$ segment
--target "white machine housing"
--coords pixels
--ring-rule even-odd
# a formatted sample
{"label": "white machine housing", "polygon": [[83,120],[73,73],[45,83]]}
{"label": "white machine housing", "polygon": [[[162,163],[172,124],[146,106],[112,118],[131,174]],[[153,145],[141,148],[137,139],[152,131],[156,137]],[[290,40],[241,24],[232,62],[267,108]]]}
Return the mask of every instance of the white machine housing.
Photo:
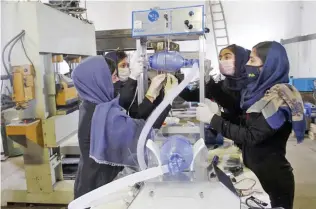
{"label": "white machine housing", "polygon": [[[210,181],[206,173],[206,168],[197,167],[192,172],[193,176],[188,180],[174,179],[170,181],[165,179],[166,176],[146,181],[135,198],[128,206],[129,209],[145,209],[149,208],[158,209],[169,209],[178,207],[183,209],[190,208],[239,209],[241,206],[240,199],[221,183],[218,181]],[[200,102],[205,102],[204,61],[204,47],[205,43],[204,32],[204,6],[193,6],[191,7],[185,7],[166,9],[155,9],[143,11],[136,11],[132,13],[133,19],[132,35],[136,38],[137,52],[147,60],[147,41],[164,41],[167,43],[171,41],[185,41],[200,40],[199,53],[199,76],[200,80],[199,85]],[[143,75],[138,79],[138,101],[141,102],[143,94],[146,90],[147,76],[147,69],[144,69]],[[144,127],[139,140],[137,149],[138,155],[138,161],[140,165],[139,153],[144,153],[143,144],[140,143],[142,135],[147,136],[148,133],[144,132]],[[200,134],[200,138],[204,139],[204,124],[200,123],[199,128]],[[145,127],[149,121],[155,121],[151,118],[154,113],[147,119]],[[188,26],[187,19],[192,26],[190,30]],[[197,173],[203,174],[198,178],[196,177]],[[145,169],[141,165],[141,169]],[[155,111],[161,107],[159,106]]]}
{"label": "white machine housing", "polygon": [[[23,38],[25,49],[35,68],[35,99],[29,102],[28,108],[20,112],[19,118],[34,118],[41,119],[44,142],[44,147],[27,140],[27,145],[24,151],[29,155],[26,161],[24,158],[24,167],[25,173],[15,173],[11,178],[25,178],[26,182],[18,185],[14,184],[14,179],[5,194],[4,201],[12,202],[31,203],[62,204],[68,204],[73,198],[73,183],[62,180],[61,161],[61,157],[52,148],[59,147],[59,143],[78,131],[78,110],[66,115],[56,115],[56,101],[55,103],[56,92],[52,59],[52,55],[57,54],[71,56],[81,56],[83,57],[96,55],[95,29],[93,25],[82,21],[57,10],[37,1],[28,2],[10,1],[1,1],[2,21],[1,34],[2,50],[6,43],[23,30],[25,30],[25,35]],[[31,64],[26,56],[20,41],[18,41],[12,50],[11,61],[12,66]],[[1,68],[1,72],[5,73],[4,69]],[[4,57],[7,59],[7,52]]]}
{"label": "white machine housing", "polygon": [[[141,37],[175,35],[199,35],[204,34],[204,5],[197,5],[199,6],[183,7],[163,9],[155,9],[139,11],[132,11],[132,37]],[[193,27],[189,29],[188,25],[191,25]],[[187,20],[187,25],[185,23]]]}
{"label": "white machine housing", "polygon": [[[2,47],[12,38],[23,30],[25,30],[24,44],[28,55],[35,66],[36,74],[35,88],[36,99],[30,103],[30,107],[24,111],[22,118],[37,118],[44,119],[51,115],[48,105],[49,96],[55,94],[55,89],[47,87],[52,85],[47,85],[51,81],[50,77],[54,74],[50,58],[51,54],[62,54],[87,56],[96,55],[95,30],[94,25],[86,23],[82,21],[50,7],[40,2],[18,2],[4,1],[2,4],[2,16],[3,20],[1,37]],[[64,116],[54,116],[58,118],[55,124],[56,141],[60,141],[64,137],[77,130],[78,118],[78,112]],[[23,49],[19,41],[12,52],[12,66],[18,65],[29,64],[28,60],[24,53]],[[68,126],[61,126],[57,124],[68,124]],[[4,68],[0,72],[5,73]],[[64,119],[66,122],[62,122]]]}

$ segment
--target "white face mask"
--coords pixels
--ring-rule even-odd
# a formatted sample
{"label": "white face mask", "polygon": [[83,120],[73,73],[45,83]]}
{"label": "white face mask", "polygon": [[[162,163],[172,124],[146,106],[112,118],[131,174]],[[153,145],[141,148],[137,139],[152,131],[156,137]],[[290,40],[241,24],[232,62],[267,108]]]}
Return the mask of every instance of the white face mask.
{"label": "white face mask", "polygon": [[118,68],[118,75],[120,80],[123,81],[127,81],[129,76],[130,76],[130,69],[128,68]]}
{"label": "white face mask", "polygon": [[222,60],[221,62],[220,60],[219,66],[221,74],[226,75],[232,75],[230,76],[234,75],[235,71],[235,60]]}

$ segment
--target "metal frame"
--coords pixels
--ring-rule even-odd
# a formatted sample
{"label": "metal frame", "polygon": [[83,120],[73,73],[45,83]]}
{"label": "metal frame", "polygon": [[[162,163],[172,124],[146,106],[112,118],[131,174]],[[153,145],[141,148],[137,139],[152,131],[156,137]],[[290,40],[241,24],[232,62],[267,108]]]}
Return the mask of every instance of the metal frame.
{"label": "metal frame", "polygon": [[[75,57],[96,55],[95,34],[94,26],[86,23],[45,5],[39,2],[9,2],[2,5],[4,13],[2,15],[4,21],[9,22],[8,27],[3,29],[2,40],[6,42],[16,35],[17,31],[25,30],[24,44],[27,52],[34,65],[36,73],[35,82],[35,100],[29,102],[29,107],[20,114],[20,118],[37,118],[36,127],[30,127],[26,133],[21,132],[21,126],[17,125],[17,132],[12,132],[11,136],[22,139],[24,143],[24,172],[18,177],[25,176],[26,181],[16,188],[11,187],[3,192],[4,198],[3,200],[7,202],[30,203],[61,204],[68,204],[73,198],[73,181],[63,181],[61,158],[59,143],[68,138],[73,132],[77,131],[77,125],[74,125],[78,119],[78,115],[74,112],[68,115],[57,116],[56,103],[55,77],[53,68],[52,55],[58,54],[71,55]],[[29,62],[26,58],[21,46],[17,46],[12,55],[13,59],[12,66],[18,66]],[[77,34],[75,39],[73,39],[73,34]],[[51,41],[52,36],[57,41]]]}
{"label": "metal frame", "polygon": [[[205,51],[204,47],[205,43],[205,40],[204,31],[203,34],[192,34],[183,36],[182,34],[177,34],[157,37],[156,35],[146,36],[136,39],[136,43],[137,53],[139,53],[142,57],[147,59],[146,49],[147,45],[146,41],[165,41],[166,38],[171,39],[173,40],[171,41],[188,41],[199,40],[199,50],[198,54],[199,60],[199,66],[200,90],[199,94],[200,98],[200,102],[203,103],[205,99],[205,76],[204,63]],[[143,101],[144,95],[147,89],[143,86],[148,83],[147,74],[147,69],[144,69],[144,73],[139,77],[137,89],[138,89],[138,102],[139,104]],[[200,138],[204,138],[205,132],[204,123],[200,123]],[[204,19],[203,20],[203,30],[205,22]],[[194,52],[190,52],[191,57],[193,53]],[[203,18],[206,18],[204,16],[203,14]]]}
{"label": "metal frame", "polygon": [[[199,76],[200,76],[199,86],[200,102],[203,103],[205,102],[205,68],[204,63],[205,49],[204,51],[205,41],[204,36],[200,36],[199,41],[200,42],[199,49],[199,62],[200,72]],[[204,140],[205,134],[205,130],[204,123],[202,122],[200,122],[200,138],[203,138]]]}
{"label": "metal frame", "polygon": [[298,36],[293,38],[287,39],[281,39],[280,43],[283,45],[294,43],[307,41],[311,40],[315,40],[316,38],[316,33],[312,34],[311,34],[303,36]]}

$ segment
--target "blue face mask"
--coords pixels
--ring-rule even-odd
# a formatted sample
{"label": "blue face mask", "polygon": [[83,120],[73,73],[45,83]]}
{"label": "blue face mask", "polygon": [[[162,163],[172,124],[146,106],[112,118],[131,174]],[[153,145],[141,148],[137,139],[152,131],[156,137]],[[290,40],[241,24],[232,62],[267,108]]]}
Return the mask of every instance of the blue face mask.
{"label": "blue face mask", "polygon": [[258,69],[262,66],[250,66],[249,65],[245,66],[245,67],[247,75],[247,82],[248,84],[256,81],[258,78],[260,74],[260,70]]}

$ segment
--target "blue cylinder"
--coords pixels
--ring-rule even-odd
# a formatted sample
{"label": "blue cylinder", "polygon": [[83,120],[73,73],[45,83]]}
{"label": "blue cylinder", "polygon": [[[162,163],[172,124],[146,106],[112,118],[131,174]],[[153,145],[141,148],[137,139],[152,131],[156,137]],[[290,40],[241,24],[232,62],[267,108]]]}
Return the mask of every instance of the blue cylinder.
{"label": "blue cylinder", "polygon": [[162,145],[160,153],[162,165],[168,165],[169,171],[172,174],[176,174],[185,170],[189,168],[193,159],[193,148],[188,139],[187,139],[183,136],[179,135],[176,135],[169,137],[166,142]]}
{"label": "blue cylinder", "polygon": [[149,57],[149,62],[150,68],[154,69],[155,70],[169,72],[174,72],[178,70],[183,67],[190,67],[198,60],[188,59],[184,59],[179,52],[173,51],[160,51],[162,52],[158,52],[153,55]]}

